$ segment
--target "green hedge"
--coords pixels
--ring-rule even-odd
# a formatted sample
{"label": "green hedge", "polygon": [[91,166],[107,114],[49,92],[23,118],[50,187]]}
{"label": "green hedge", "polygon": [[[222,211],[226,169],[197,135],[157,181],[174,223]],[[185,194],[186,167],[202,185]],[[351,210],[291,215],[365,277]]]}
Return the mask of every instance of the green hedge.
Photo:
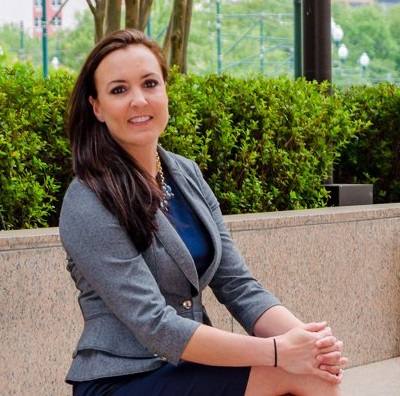
{"label": "green hedge", "polygon": [[167,148],[192,158],[198,162],[204,174],[220,201],[223,212],[230,214],[320,207],[326,205],[327,193],[322,184],[331,174],[332,164],[337,158],[342,147],[362,127],[360,122],[352,118],[339,96],[328,96],[328,85],[320,85],[302,80],[255,78],[245,80],[228,76],[211,75],[204,77],[192,75],[185,76],[175,72],[172,76],[169,88],[171,121],[166,133],[162,136],[161,143]]}
{"label": "green hedge", "polygon": [[[332,165],[344,156],[346,144],[369,131],[369,117],[356,117],[360,105],[351,93],[335,92],[332,96],[328,94],[328,86],[302,80],[255,78],[241,79],[228,76],[209,76],[182,75],[173,70],[168,86],[170,101],[170,124],[160,140],[163,147],[194,159],[200,166],[220,201],[225,214],[310,208],[326,206],[328,194],[322,185],[331,174]],[[57,226],[59,210],[63,194],[72,177],[70,166],[70,152],[65,132],[65,114],[67,99],[75,76],[61,70],[46,79],[25,64],[0,69],[0,209],[8,229]],[[380,109],[371,104],[371,111],[380,112]]]}
{"label": "green hedge", "polygon": [[398,86],[387,83],[383,83],[376,86],[360,87],[352,87],[341,92],[342,101],[351,111],[353,119],[361,120],[366,126],[355,136],[343,151],[341,161],[335,168],[335,178],[338,182],[347,183],[372,183],[374,190],[374,203],[400,202],[400,90]]}
{"label": "green hedge", "polygon": [[64,129],[65,125],[66,93],[71,86],[72,78],[68,73],[53,74],[50,79],[45,79],[29,65],[18,64],[0,69],[0,208],[6,228],[11,229],[52,226],[58,224],[58,213],[65,184],[71,178],[70,167],[70,152]]}

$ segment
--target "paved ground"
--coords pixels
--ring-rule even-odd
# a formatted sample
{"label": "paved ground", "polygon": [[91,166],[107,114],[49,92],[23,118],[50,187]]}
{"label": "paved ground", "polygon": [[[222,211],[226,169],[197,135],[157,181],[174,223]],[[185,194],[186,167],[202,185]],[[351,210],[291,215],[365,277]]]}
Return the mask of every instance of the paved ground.
{"label": "paved ground", "polygon": [[400,396],[400,357],[363,366],[346,369],[342,387],[345,396]]}

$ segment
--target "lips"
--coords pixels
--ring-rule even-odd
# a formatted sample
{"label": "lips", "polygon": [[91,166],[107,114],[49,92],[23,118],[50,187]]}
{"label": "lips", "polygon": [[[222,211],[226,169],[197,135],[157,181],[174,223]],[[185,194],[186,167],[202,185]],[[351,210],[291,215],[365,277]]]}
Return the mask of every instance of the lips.
{"label": "lips", "polygon": [[147,116],[143,116],[131,117],[133,118],[129,119],[129,122],[133,124],[137,124],[144,123],[150,120],[151,118],[151,116],[145,115]]}

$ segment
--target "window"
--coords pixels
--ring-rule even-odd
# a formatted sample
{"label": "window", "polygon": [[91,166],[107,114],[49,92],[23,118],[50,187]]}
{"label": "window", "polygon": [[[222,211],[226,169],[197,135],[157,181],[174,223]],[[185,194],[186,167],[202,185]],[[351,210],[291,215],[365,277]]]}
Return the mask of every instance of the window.
{"label": "window", "polygon": [[55,27],[59,27],[63,24],[62,23],[61,17],[57,16],[53,18],[51,24],[53,24],[51,25]]}
{"label": "window", "polygon": [[34,0],[34,6],[36,10],[37,11],[41,11],[42,7],[42,0]]}

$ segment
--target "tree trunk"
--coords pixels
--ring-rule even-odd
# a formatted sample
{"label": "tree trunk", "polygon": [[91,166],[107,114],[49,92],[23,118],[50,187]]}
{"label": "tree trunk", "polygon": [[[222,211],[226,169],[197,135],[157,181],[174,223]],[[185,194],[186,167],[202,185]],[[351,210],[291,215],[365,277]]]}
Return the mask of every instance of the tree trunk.
{"label": "tree trunk", "polygon": [[126,28],[134,28],[139,30],[144,31],[147,25],[149,19],[150,11],[152,6],[153,0],[125,0],[126,11],[126,15],[125,24]]}
{"label": "tree trunk", "polygon": [[185,74],[187,73],[187,56],[189,39],[193,7],[193,0],[187,0],[186,12],[185,15],[183,23],[184,23],[184,32],[182,44],[182,55],[181,68],[181,72]]}
{"label": "tree trunk", "polygon": [[106,0],[94,0],[94,4],[92,0],[86,0],[87,3],[91,12],[94,18],[95,32],[95,43],[96,43],[104,36],[104,32],[103,28],[104,26],[105,12]]}
{"label": "tree trunk", "polygon": [[131,28],[138,29],[139,25],[139,4],[140,0],[125,0],[126,14],[125,20],[125,24],[126,28]]}
{"label": "tree trunk", "polygon": [[106,0],[106,6],[105,29],[105,35],[107,35],[119,29],[120,29],[121,15],[121,0]]}
{"label": "tree trunk", "polygon": [[164,40],[164,49],[168,49],[168,40],[170,43],[170,50],[169,63],[170,67],[174,65],[179,66],[181,72],[186,74],[187,68],[187,49],[190,31],[191,17],[192,19],[193,0],[175,0],[171,16],[170,23],[167,34],[171,38]]}
{"label": "tree trunk", "polygon": [[171,12],[171,14],[169,22],[168,27],[165,34],[163,44],[163,51],[167,60],[168,59],[170,58],[171,41],[173,18],[173,12]]}
{"label": "tree trunk", "polygon": [[170,66],[177,65],[181,68],[182,53],[183,33],[183,20],[185,13],[186,4],[186,0],[174,0],[174,3],[172,12],[171,25],[170,48]]}
{"label": "tree trunk", "polygon": [[142,0],[140,1],[139,20],[139,30],[144,31],[147,25],[149,19],[151,7],[152,7],[153,0]]}

